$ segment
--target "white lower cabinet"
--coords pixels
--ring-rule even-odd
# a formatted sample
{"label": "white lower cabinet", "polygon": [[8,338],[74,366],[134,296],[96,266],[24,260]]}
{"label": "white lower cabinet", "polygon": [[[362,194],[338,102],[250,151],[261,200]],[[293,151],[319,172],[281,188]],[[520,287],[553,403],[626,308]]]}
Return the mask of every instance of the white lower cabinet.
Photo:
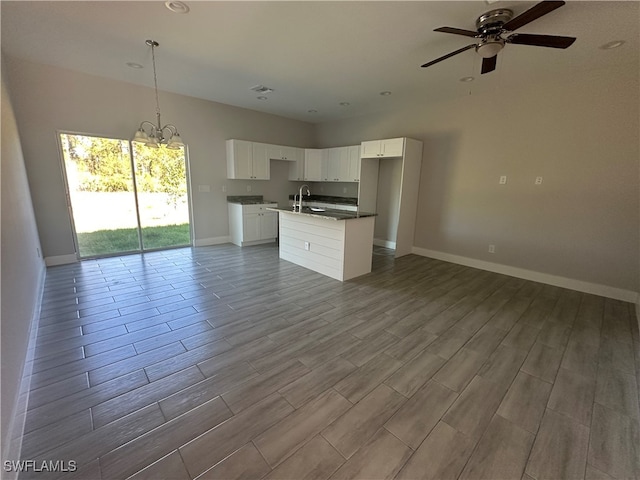
{"label": "white lower cabinet", "polygon": [[242,205],[240,204],[228,203],[229,217],[229,227],[231,242],[236,245],[241,246],[254,245],[263,243],[274,242],[278,235],[278,213],[266,210],[270,207],[277,207],[277,204]]}

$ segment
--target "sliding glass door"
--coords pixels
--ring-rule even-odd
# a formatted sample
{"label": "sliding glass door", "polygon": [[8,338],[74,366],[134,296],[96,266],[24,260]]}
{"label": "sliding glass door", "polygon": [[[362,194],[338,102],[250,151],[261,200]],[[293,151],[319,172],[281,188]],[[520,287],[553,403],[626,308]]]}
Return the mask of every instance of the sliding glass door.
{"label": "sliding glass door", "polygon": [[69,199],[69,205],[73,222],[79,258],[83,258],[113,255],[123,253],[191,245],[185,150],[169,150],[162,146],[156,149],[126,140],[62,133],[60,140]]}

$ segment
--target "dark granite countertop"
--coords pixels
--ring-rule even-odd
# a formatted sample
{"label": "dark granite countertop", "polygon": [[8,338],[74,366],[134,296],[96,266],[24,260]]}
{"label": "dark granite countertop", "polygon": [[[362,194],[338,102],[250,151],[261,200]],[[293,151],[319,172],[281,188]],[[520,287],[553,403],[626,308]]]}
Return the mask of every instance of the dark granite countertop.
{"label": "dark granite countertop", "polygon": [[291,207],[287,208],[275,207],[267,208],[267,210],[275,211],[297,215],[311,216],[331,220],[348,220],[376,216],[377,214],[373,213],[348,211],[344,210],[322,209],[314,210],[313,207],[303,207],[301,212],[293,211]]}
{"label": "dark granite countertop", "polygon": [[267,204],[278,204],[274,201],[264,200],[262,195],[240,195],[236,196],[227,196],[227,203],[234,203],[244,205]]}
{"label": "dark granite countertop", "polygon": [[[337,196],[317,195],[303,195],[303,201],[310,202],[316,202],[332,204],[352,205],[355,206],[357,205],[357,198],[353,197],[341,197]],[[289,200],[297,200],[298,194],[289,195]]]}

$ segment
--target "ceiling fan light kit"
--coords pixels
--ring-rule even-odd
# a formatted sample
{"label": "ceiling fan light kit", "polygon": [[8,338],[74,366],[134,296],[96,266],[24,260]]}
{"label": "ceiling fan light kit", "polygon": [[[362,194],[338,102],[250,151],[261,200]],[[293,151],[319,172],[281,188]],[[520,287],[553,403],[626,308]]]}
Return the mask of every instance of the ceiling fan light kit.
{"label": "ceiling fan light kit", "polygon": [[544,47],[564,49],[573,44],[576,38],[550,35],[522,34],[512,33],[517,29],[543,16],[564,5],[564,1],[545,0],[535,5],[528,10],[514,18],[514,11],[505,8],[492,10],[485,13],[476,19],[476,31],[462,29],[451,27],[439,27],[433,31],[447,33],[475,38],[477,42],[462,48],[422,65],[422,69],[433,65],[472,48],[483,58],[481,75],[495,70],[497,62],[497,55],[507,43]]}
{"label": "ceiling fan light kit", "polygon": [[[155,60],[155,48],[159,46],[159,43],[153,40],[146,40],[146,44],[151,47],[154,76],[154,80],[156,107],[156,114],[157,124],[146,120],[141,123],[132,140],[132,141],[144,143],[146,147],[157,148],[162,144],[167,148],[176,150],[182,148],[184,144],[177,129],[174,125],[170,124],[162,126],[157,83],[157,76]],[[149,131],[145,130],[147,127]]]}

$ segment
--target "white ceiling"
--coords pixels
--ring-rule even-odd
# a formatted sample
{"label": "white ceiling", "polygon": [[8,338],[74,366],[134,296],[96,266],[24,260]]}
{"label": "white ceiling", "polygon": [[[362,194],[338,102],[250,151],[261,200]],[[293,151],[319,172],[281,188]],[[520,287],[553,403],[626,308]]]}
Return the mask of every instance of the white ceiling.
{"label": "white ceiling", "polygon": [[[162,1],[72,1],[1,1],[2,51],[12,56],[146,86],[153,86],[150,48],[145,43],[146,38],[159,41],[156,57],[160,89],[311,122],[319,122],[391,109],[407,103],[425,103],[448,97],[468,94],[470,89],[479,92],[556,78],[566,81],[589,70],[620,66],[638,71],[640,10],[638,1],[573,1],[524,27],[517,32],[572,36],[578,39],[567,51],[510,44],[500,53],[496,72],[479,76],[481,59],[472,49],[424,70],[420,65],[471,43],[467,37],[434,32],[434,27],[447,26],[475,30],[475,19],[487,10],[500,7],[512,8],[517,16],[538,2],[534,1],[401,1],[275,2],[211,2],[187,0],[191,12],[179,15],[168,10]],[[261,84],[275,89],[264,102],[249,87]],[[620,39],[627,41],[622,47],[610,51],[598,48],[601,44]],[[477,79],[471,83],[460,83],[459,78],[472,75]],[[134,61],[146,67],[136,70],[125,65]],[[380,91],[393,91],[392,96],[379,96]]]}

